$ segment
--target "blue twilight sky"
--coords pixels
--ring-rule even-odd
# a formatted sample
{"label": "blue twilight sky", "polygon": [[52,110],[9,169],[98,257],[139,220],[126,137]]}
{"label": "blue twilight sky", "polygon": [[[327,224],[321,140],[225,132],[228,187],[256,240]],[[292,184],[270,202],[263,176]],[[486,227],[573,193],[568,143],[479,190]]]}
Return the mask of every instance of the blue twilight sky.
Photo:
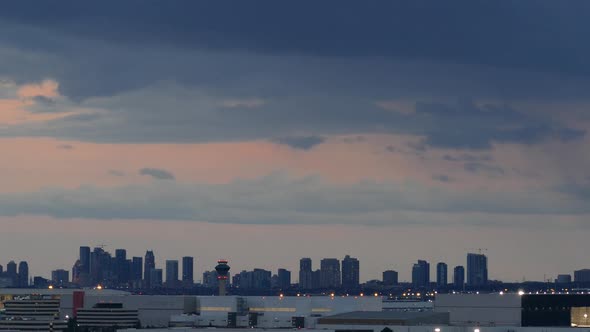
{"label": "blue twilight sky", "polygon": [[125,246],[135,256],[153,248],[162,260],[194,254],[199,262],[197,275],[220,256],[229,258],[236,268],[296,268],[300,256],[343,258],[347,254],[361,258],[362,280],[378,278],[383,270],[395,268],[407,279],[413,260],[447,261],[450,265],[464,264],[466,251],[487,247],[492,278],[511,280],[540,279],[590,266],[585,256],[590,211],[589,130],[590,47],[588,43],[590,3],[586,1],[290,1],[34,1],[0,1],[0,180],[0,265],[12,259],[29,259],[33,273],[47,275],[51,268],[70,268],[79,245],[105,243],[112,249]]}

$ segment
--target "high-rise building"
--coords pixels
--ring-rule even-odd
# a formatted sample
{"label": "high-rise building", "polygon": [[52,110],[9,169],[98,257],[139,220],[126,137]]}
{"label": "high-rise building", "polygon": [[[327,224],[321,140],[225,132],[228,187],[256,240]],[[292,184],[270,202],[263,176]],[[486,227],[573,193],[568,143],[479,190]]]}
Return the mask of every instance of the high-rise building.
{"label": "high-rise building", "polygon": [[81,269],[81,271],[79,272],[89,274],[90,272],[90,256],[91,250],[90,252],[90,247],[86,246],[81,246],[79,249],[79,257]]}
{"label": "high-rise building", "polygon": [[311,289],[317,289],[321,288],[321,273],[320,269],[316,269],[316,270],[312,272],[312,278],[311,285]]}
{"label": "high-rise building", "polygon": [[69,279],[69,271],[61,269],[59,269],[51,272],[52,280],[52,284],[59,287],[68,285]]}
{"label": "high-rise building", "polygon": [[437,286],[440,287],[446,287],[448,282],[448,268],[447,264],[443,262],[439,262],[437,265]]}
{"label": "high-rise building", "polygon": [[412,272],[412,282],[415,287],[427,287],[430,282],[430,266],[428,262],[423,260],[418,260],[418,262],[413,265]]}
{"label": "high-rise building", "polygon": [[305,290],[312,289],[312,262],[311,258],[304,258],[300,259],[299,282],[299,288]]}
{"label": "high-rise building", "polygon": [[555,283],[562,284],[568,284],[572,282],[572,279],[570,274],[559,274],[555,280]]}
{"label": "high-rise building", "polygon": [[387,270],[382,273],[382,280],[384,285],[388,286],[397,285],[398,283],[398,272],[393,270]]}
{"label": "high-rise building", "polygon": [[130,275],[129,267],[130,267],[126,257],[126,249],[115,249],[115,256],[114,273],[117,279],[117,281],[121,286],[129,282],[129,273]]}
{"label": "high-rise building", "polygon": [[28,287],[29,283],[29,272],[28,263],[25,261],[21,261],[18,266],[18,287],[24,288]]}
{"label": "high-rise building", "polygon": [[111,254],[107,252],[101,247],[95,247],[90,254],[90,277],[91,283],[96,284],[100,284],[104,283],[112,278],[112,266],[113,260]]}
{"label": "high-rise building", "polygon": [[291,283],[291,272],[285,269],[280,268],[282,269],[278,269],[278,271],[277,275],[278,279],[277,286],[282,289],[286,289],[290,287]]}
{"label": "high-rise building", "polygon": [[348,255],[346,255],[342,262],[342,286],[347,289],[354,289],[359,287],[359,279],[360,271],[359,260]]}
{"label": "high-rise building", "polygon": [[163,282],[162,277],[163,279],[163,273],[162,269],[159,269],[153,268],[149,270],[150,272],[150,282],[149,286],[153,289],[162,287]]}
{"label": "high-rise building", "polygon": [[3,270],[3,266],[1,264],[0,266],[0,274],[4,272]]}
{"label": "high-rise building", "polygon": [[179,264],[178,260],[166,260],[166,283],[167,287],[177,287],[179,282]]}
{"label": "high-rise building", "polygon": [[17,265],[14,261],[10,261],[7,265],[6,270],[6,274],[5,272],[6,277],[10,279],[10,285],[13,287],[18,286],[18,280]]}
{"label": "high-rise building", "polygon": [[202,284],[204,287],[211,288],[218,288],[218,277],[217,273],[214,269],[213,271],[207,271],[203,272],[203,277]]}
{"label": "high-rise building", "polygon": [[147,250],[145,255],[144,264],[144,273],[145,285],[143,285],[147,288],[153,288],[151,284],[151,270],[155,269],[155,257],[153,251],[149,250]]}
{"label": "high-rise building", "polygon": [[185,283],[185,286],[192,286],[194,283],[194,258],[189,256],[186,256],[182,258],[182,279],[184,285]]}
{"label": "high-rise building", "polygon": [[137,283],[138,282],[142,280],[143,259],[142,257],[132,257],[131,268],[131,280]]}
{"label": "high-rise building", "polygon": [[339,288],[341,285],[341,278],[340,263],[338,259],[334,258],[323,258],[320,263],[320,272],[321,270],[320,279],[320,288]]}
{"label": "high-rise building", "polygon": [[484,254],[467,253],[467,285],[473,287],[477,287],[486,285],[488,280],[487,258]]}
{"label": "high-rise building", "polygon": [[580,269],[582,270],[578,270],[574,271],[574,282],[579,283],[590,283],[590,269]]}
{"label": "high-rise building", "polygon": [[461,290],[464,288],[465,280],[465,270],[463,266],[456,266],[453,271],[453,284],[455,289]]}

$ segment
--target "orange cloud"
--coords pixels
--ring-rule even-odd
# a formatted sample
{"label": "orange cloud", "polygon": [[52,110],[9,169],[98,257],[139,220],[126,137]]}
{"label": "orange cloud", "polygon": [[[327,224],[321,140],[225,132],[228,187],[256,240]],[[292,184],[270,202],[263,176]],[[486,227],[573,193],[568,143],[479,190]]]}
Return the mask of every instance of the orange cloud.
{"label": "orange cloud", "polygon": [[56,81],[52,80],[45,80],[39,83],[22,85],[18,90],[17,93],[20,98],[30,98],[38,96],[41,96],[50,98],[54,98],[60,96],[58,91],[59,85]]}

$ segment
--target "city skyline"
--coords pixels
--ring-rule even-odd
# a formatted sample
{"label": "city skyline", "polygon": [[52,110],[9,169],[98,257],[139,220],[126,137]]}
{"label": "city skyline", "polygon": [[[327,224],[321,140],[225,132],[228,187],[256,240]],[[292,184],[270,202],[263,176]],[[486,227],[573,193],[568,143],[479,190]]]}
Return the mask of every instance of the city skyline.
{"label": "city skyline", "polygon": [[441,261],[448,264],[448,279],[454,266],[465,265],[463,254],[487,248],[490,280],[541,280],[590,266],[586,253],[590,250],[590,134],[590,46],[585,41],[590,30],[587,1],[524,0],[516,2],[458,0],[454,2],[378,0],[367,3],[347,0],[257,1],[126,1],[107,0],[95,2],[0,1],[0,30],[12,32],[0,35],[0,252],[7,260],[28,261],[31,275],[40,275],[57,268],[71,269],[74,247],[103,244],[110,250],[127,247],[127,257],[143,256],[148,243],[159,261],[195,256],[195,271],[209,270],[210,262],[228,258],[234,271],[255,267],[296,271],[299,258],[308,256],[318,263],[323,258],[353,256],[361,261],[361,280],[379,279],[383,270],[398,270],[400,280],[411,280],[411,267],[420,258],[434,265]]}

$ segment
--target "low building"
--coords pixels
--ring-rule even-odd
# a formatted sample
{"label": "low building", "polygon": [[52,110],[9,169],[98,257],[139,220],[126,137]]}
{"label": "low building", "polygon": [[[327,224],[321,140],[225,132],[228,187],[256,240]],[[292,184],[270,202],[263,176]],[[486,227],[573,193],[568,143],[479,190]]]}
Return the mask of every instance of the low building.
{"label": "low building", "polygon": [[335,329],[337,330],[345,326],[349,329],[362,329],[361,326],[384,326],[382,327],[392,326],[440,325],[439,326],[449,325],[449,313],[439,312],[387,312],[383,311],[379,312],[368,312],[356,311],[354,312],[345,313],[319,318],[317,324],[317,328]]}
{"label": "low building", "polygon": [[139,317],[137,309],[130,309],[124,308],[122,303],[97,303],[91,308],[86,309],[82,308],[77,310],[76,321],[79,326],[85,328],[104,328],[108,327],[117,328],[130,328],[139,327]]}

